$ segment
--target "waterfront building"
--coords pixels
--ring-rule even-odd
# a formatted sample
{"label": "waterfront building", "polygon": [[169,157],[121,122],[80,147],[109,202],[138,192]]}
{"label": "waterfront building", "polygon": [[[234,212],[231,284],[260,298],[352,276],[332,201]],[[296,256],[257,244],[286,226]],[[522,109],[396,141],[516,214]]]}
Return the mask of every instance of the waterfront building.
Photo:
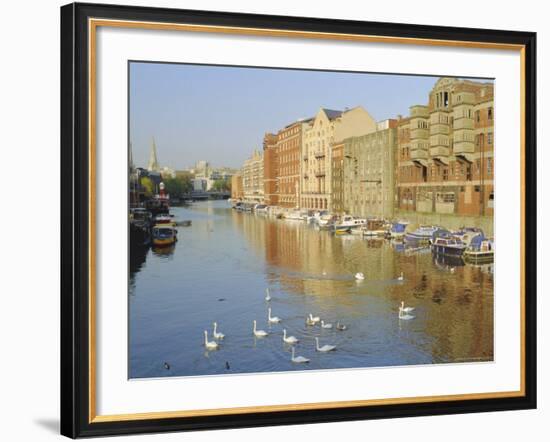
{"label": "waterfront building", "polygon": [[493,183],[494,163],[494,121],[493,84],[489,82],[477,82],[452,78],[440,78],[430,93],[428,104],[411,106],[409,116],[398,121],[397,181],[397,196],[396,207],[400,216],[410,218],[413,222],[442,224],[452,228],[464,225],[476,225],[492,235],[494,191]]}
{"label": "waterfront building", "polygon": [[241,200],[244,198],[243,185],[243,181],[242,176],[240,172],[236,172],[231,178],[231,198],[235,200]]}
{"label": "waterfront building", "polygon": [[376,217],[389,219],[393,217],[394,197],[394,155],[397,144],[397,120],[390,119],[378,123],[375,131],[365,135],[347,138],[333,149],[335,156],[336,169],[334,176],[340,178],[335,180],[335,198],[339,211],[362,217]]}
{"label": "waterfront building", "polygon": [[360,106],[344,111],[332,110],[321,108],[305,129],[302,138],[302,146],[300,178],[300,207],[310,209],[322,209],[333,210],[332,203],[332,151],[334,145],[349,137],[363,135],[376,131],[376,123],[366,110]]}
{"label": "waterfront building", "polygon": [[250,158],[245,161],[242,169],[243,189],[243,197],[245,201],[254,202],[263,202],[264,198],[264,162],[263,155],[258,150],[254,150]]}
{"label": "waterfront building", "polygon": [[300,204],[300,172],[302,141],[304,130],[308,125],[311,119],[295,121],[286,126],[278,132],[277,137],[278,177],[278,204],[283,207],[288,208],[297,208]]}
{"label": "waterfront building", "polygon": [[263,142],[263,150],[264,172],[263,180],[264,184],[264,202],[269,205],[278,205],[279,197],[278,190],[278,177],[279,171],[277,147],[277,135],[270,133],[266,133]]}

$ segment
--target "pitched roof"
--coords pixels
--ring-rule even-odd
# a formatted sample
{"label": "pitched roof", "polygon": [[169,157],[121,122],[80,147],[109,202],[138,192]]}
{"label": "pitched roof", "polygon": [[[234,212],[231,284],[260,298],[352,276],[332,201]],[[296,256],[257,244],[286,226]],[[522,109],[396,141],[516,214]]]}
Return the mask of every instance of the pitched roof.
{"label": "pitched roof", "polygon": [[323,108],[322,109],[323,111],[327,116],[330,120],[332,120],[339,117],[342,113],[343,112],[338,110],[334,110]]}

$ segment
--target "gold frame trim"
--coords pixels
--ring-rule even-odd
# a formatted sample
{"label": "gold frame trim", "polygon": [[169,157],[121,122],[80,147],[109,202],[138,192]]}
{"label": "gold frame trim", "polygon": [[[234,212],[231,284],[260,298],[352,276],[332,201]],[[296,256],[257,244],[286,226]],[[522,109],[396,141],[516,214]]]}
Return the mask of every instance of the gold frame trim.
{"label": "gold frame trim", "polygon": [[[235,415],[256,412],[273,412],[368,406],[423,403],[431,402],[509,398],[525,396],[525,243],[525,105],[525,45],[498,43],[397,37],[338,33],[327,33],[303,31],[169,23],[147,22],[90,18],[88,22],[89,48],[89,191],[89,303],[89,404],[88,422],[93,423],[224,415]],[[206,409],[103,415],[96,415],[96,285],[95,281],[96,269],[96,169],[96,31],[99,26],[108,27],[227,34],[316,39],[394,44],[406,44],[426,46],[459,47],[519,51],[520,55],[520,196],[521,219],[520,234],[520,276],[521,280],[520,297],[520,390],[514,391],[395,398],[260,406],[213,409]]]}

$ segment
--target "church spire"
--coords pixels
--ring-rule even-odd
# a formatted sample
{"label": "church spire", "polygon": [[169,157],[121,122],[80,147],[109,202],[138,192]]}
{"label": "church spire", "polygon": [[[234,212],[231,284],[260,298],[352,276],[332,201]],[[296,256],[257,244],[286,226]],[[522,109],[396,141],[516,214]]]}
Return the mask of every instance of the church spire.
{"label": "church spire", "polygon": [[157,158],[156,146],[155,141],[153,136],[152,140],[152,144],[149,159],[148,165],[147,169],[150,171],[159,171],[159,166]]}

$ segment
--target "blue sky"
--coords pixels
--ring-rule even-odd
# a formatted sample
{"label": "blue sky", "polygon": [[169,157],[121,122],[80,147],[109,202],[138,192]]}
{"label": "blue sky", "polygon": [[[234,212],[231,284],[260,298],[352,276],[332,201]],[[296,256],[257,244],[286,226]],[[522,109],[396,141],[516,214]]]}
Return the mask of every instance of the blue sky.
{"label": "blue sky", "polygon": [[361,105],[378,121],[388,118],[395,118],[397,114],[407,115],[410,104],[427,104],[428,94],[438,77],[429,77],[290,70],[262,68],[250,68],[131,62],[130,67],[130,139],[136,166],[146,167],[152,138],[155,138],[160,165],[180,169],[191,166],[198,160],[207,160],[214,166],[240,167],[255,147],[260,149],[264,132],[275,132],[290,122],[315,115],[320,107],[340,110]]}

